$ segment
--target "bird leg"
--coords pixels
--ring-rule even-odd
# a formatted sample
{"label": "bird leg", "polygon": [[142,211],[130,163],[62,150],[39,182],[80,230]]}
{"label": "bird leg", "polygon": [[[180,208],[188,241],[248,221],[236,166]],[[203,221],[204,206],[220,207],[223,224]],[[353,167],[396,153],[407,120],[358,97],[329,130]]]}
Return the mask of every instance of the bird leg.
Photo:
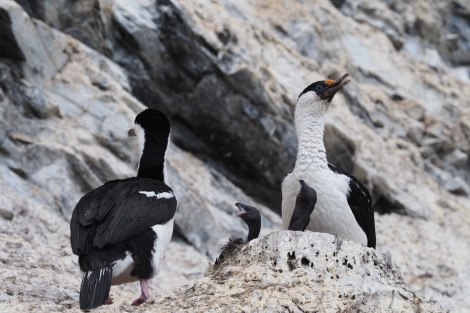
{"label": "bird leg", "polygon": [[132,305],[136,305],[136,306],[140,305],[146,301],[150,296],[148,289],[148,283],[147,279],[140,279],[141,292],[142,292],[139,298],[135,299],[132,303]]}
{"label": "bird leg", "polygon": [[109,297],[109,298],[105,300],[104,304],[110,305],[108,304],[113,304],[113,301],[111,297]]}

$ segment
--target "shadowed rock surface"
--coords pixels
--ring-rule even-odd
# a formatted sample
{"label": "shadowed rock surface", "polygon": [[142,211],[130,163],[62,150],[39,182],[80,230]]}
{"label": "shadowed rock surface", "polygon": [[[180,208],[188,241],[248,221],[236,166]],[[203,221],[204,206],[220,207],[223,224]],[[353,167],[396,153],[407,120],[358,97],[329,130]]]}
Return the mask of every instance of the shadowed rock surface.
{"label": "shadowed rock surface", "polygon": [[[247,231],[235,215],[234,202],[242,202],[258,207],[263,215],[262,236],[280,228],[280,182],[293,167],[297,146],[291,111],[299,92],[311,82],[349,72],[353,81],[334,100],[327,117],[325,141],[330,162],[358,177],[370,189],[376,208],[377,250],[389,254],[400,269],[405,282],[427,303],[430,298],[456,313],[470,310],[469,298],[470,225],[470,151],[469,4],[464,1],[442,1],[431,4],[426,1],[327,1],[279,3],[268,1],[133,1],[118,0],[56,1],[0,0],[0,174],[3,199],[0,203],[1,257],[0,281],[2,306],[34,311],[59,311],[77,304],[80,277],[77,265],[70,251],[68,223],[72,209],[82,194],[111,179],[134,176],[137,162],[137,143],[125,137],[136,114],[147,105],[167,112],[173,126],[173,142],[169,154],[170,184],[177,194],[179,206],[176,218],[176,241],[171,244],[166,266],[150,288],[164,292],[205,274],[213,260],[229,237],[242,236]],[[134,294],[118,288],[116,310]],[[58,272],[76,285],[67,285],[57,278]]]}

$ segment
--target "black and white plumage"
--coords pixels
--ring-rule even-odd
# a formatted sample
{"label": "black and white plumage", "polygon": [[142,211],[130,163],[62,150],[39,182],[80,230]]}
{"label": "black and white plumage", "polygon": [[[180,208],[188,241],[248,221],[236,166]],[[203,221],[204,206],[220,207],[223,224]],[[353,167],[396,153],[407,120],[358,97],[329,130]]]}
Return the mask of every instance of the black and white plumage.
{"label": "black and white plumage", "polygon": [[261,228],[261,216],[259,211],[254,207],[250,206],[240,203],[236,203],[237,209],[238,207],[237,216],[240,217],[245,222],[248,227],[248,235],[246,241],[241,238],[229,239],[228,243],[223,247],[221,253],[214,263],[215,267],[219,266],[228,259],[232,255],[238,251],[242,246],[254,239],[258,238]]}
{"label": "black and white plumage", "polygon": [[288,228],[288,230],[299,231],[304,231],[309,223],[310,221],[310,216],[314,209],[317,200],[317,196],[315,190],[302,180],[299,180],[300,190],[296,198],[295,203],[295,207],[292,214]]}
{"label": "black and white plumage", "polygon": [[80,293],[80,309],[88,310],[106,303],[112,303],[109,294],[110,286],[140,280],[142,294],[132,304],[139,305],[149,297],[148,280],[158,273],[162,257],[171,239],[177,202],[172,189],[166,185],[165,164],[165,154],[169,143],[170,127],[169,121],[162,112],[147,108],[135,118],[135,128],[129,131],[129,136],[137,134],[141,153],[137,177],[110,181],[84,195],[79,201],[74,209],[70,223],[71,235],[71,244],[73,253],[79,256],[79,266],[84,273]]}
{"label": "black and white plumage", "polygon": [[309,223],[306,229],[311,231],[331,233],[375,248],[376,244],[374,213],[372,208],[370,195],[367,189],[353,176],[336,168],[327,162],[325,146],[323,141],[325,121],[325,116],[330,103],[337,91],[350,81],[345,79],[349,74],[345,74],[339,81],[329,80],[319,81],[310,85],[300,94],[295,107],[295,124],[298,140],[298,152],[294,170],[286,176],[282,184],[282,213],[283,227],[287,229],[294,209],[296,196],[298,191],[298,182],[301,178],[317,192],[317,201],[314,212],[311,214]]}

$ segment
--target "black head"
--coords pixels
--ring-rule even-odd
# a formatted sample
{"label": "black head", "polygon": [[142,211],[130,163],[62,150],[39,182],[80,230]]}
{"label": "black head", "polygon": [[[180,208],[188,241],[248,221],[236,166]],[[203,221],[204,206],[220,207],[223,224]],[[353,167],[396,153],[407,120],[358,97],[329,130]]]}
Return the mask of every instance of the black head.
{"label": "black head", "polygon": [[135,121],[135,127],[129,130],[128,135],[131,136],[137,136],[141,153],[138,172],[138,177],[147,177],[156,179],[164,182],[165,177],[164,166],[166,150],[169,144],[170,130],[170,124],[168,119],[165,114],[158,110],[147,108],[136,116]]}
{"label": "black head", "polygon": [[240,203],[235,204],[238,208],[237,216],[243,219],[249,228],[249,232],[247,242],[258,237],[260,232],[261,226],[261,216],[259,210],[254,207],[250,206]]}
{"label": "black head", "polygon": [[170,124],[168,119],[165,114],[158,110],[147,108],[136,116],[135,123],[144,129],[146,133],[150,132],[169,133],[170,131]]}
{"label": "black head", "polygon": [[336,81],[331,79],[320,81],[315,82],[308,86],[300,93],[299,98],[304,94],[308,92],[315,92],[321,100],[326,100],[331,101],[338,90],[339,91],[345,85],[351,81],[345,79],[350,74],[346,73],[340,79]]}

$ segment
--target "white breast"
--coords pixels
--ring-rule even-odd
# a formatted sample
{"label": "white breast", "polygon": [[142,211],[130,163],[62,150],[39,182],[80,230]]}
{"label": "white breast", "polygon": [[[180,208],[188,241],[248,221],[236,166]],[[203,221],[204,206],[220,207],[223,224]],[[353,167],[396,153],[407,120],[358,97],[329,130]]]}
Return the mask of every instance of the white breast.
{"label": "white breast", "polygon": [[317,196],[317,202],[306,230],[336,234],[342,237],[367,245],[367,237],[357,222],[347,202],[347,195],[349,192],[349,179],[346,175],[337,174],[326,168],[318,168],[305,171],[297,171],[296,169],[285,178],[282,185],[282,213],[283,227],[287,230],[295,205],[296,197],[300,189],[298,180],[303,179],[310,186],[316,190]]}
{"label": "white breast", "polygon": [[153,262],[154,270],[153,275],[158,274],[160,267],[161,260],[162,260],[170,242],[172,237],[174,225],[174,218],[173,218],[165,224],[161,225],[156,225],[151,228],[155,231],[157,236],[157,240],[155,242],[153,252]]}
{"label": "white breast", "polygon": [[[152,226],[152,228],[157,237],[153,247],[152,254],[153,276],[159,273],[160,264],[166,250],[171,240],[174,226],[174,219],[172,219],[165,224]],[[112,285],[117,285],[137,281],[138,278],[130,275],[135,266],[134,261],[130,253],[126,252],[125,258],[117,260],[113,268]]]}
{"label": "white breast", "polygon": [[113,267],[112,281],[112,285],[117,285],[131,282],[136,281],[139,279],[135,276],[131,276],[130,274],[134,267],[134,261],[130,253],[126,251],[126,255],[125,258],[118,260]]}

